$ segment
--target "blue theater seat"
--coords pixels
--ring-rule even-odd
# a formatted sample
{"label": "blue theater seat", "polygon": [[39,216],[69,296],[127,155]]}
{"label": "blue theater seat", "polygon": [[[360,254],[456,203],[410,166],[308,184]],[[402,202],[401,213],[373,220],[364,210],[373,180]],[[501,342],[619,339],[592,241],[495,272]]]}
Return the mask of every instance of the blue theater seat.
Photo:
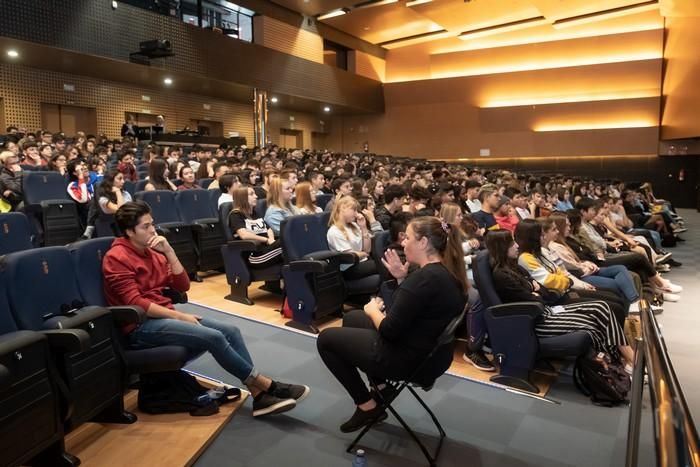
{"label": "blue theater seat", "polygon": [[26,213],[35,217],[41,228],[42,245],[46,246],[63,245],[75,241],[81,233],[78,218],[77,208],[73,200],[67,195],[67,183],[65,178],[57,172],[28,172],[23,177],[24,203]]}
{"label": "blue theater seat", "polygon": [[32,237],[29,223],[27,218],[23,213],[13,212],[7,213],[0,213],[0,256],[9,253],[30,249],[33,247],[31,239]]}
{"label": "blue theater seat", "polygon": [[223,261],[221,253],[221,247],[224,243],[224,236],[217,211],[212,209],[211,200],[211,195],[208,190],[198,189],[180,191],[175,194],[175,201],[183,222],[191,226],[194,236],[195,246],[198,253],[198,270],[205,271],[223,268]]}
{"label": "blue theater seat", "polygon": [[538,394],[539,390],[530,380],[530,373],[535,367],[537,359],[576,357],[585,353],[593,345],[588,333],[581,331],[561,336],[542,338],[538,338],[535,332],[535,324],[537,319],[543,312],[542,304],[538,302],[518,302],[502,304],[494,286],[489,253],[481,250],[477,255],[474,266],[474,279],[482,302],[486,308],[485,317],[491,346],[499,366],[499,374],[491,377],[491,381]]}

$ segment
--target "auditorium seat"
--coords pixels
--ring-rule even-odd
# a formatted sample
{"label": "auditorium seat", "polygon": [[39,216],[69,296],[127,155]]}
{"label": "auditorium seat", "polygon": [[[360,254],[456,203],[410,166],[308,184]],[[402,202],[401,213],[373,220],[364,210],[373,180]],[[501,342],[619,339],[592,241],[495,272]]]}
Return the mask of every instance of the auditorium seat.
{"label": "auditorium seat", "polygon": [[[102,267],[103,258],[112,245],[114,237],[107,237],[82,241],[68,246],[78,278],[78,287],[83,301],[89,305],[103,306],[111,311],[117,328],[116,335],[124,365],[124,382],[133,375],[176,370],[180,369],[190,360],[195,358],[200,354],[194,354],[184,347],[173,345],[141,349],[133,348],[120,330],[123,325],[140,323],[148,319],[144,310],[136,306],[109,306],[104,295]],[[187,294],[169,293],[175,291],[165,291],[173,299],[173,303],[183,303],[187,301]]]}
{"label": "auditorium seat", "polygon": [[64,444],[63,423],[67,411],[60,408],[69,405],[59,389],[59,378],[50,351],[48,337],[69,347],[72,340],[76,352],[80,347],[80,333],[87,340],[88,334],[71,330],[55,331],[51,334],[18,329],[10,310],[5,293],[4,281],[0,281],[0,465],[7,466],[29,465],[64,466],[77,466],[81,461],[65,452]]}
{"label": "auditorium seat", "polygon": [[9,253],[30,249],[33,247],[31,239],[32,237],[29,223],[27,218],[23,213],[13,212],[7,213],[0,213],[0,256]]}
{"label": "auditorium seat", "polygon": [[41,244],[45,246],[64,245],[77,239],[81,233],[76,204],[68,197],[66,179],[57,172],[28,172],[23,177],[23,181],[25,212],[34,216],[40,224],[42,232],[42,239]]}
{"label": "auditorium seat", "polygon": [[326,238],[328,213],[292,216],[284,220],[281,225],[281,240],[285,263],[282,270],[289,307],[293,312],[293,321],[287,324],[312,332],[319,332],[313,323],[331,314],[342,314],[343,304],[352,291],[356,295],[363,295],[377,292],[379,288],[379,276],[375,275],[352,281],[344,281],[340,269],[340,264],[353,264],[357,262],[357,256],[351,253],[334,252],[329,249]]}
{"label": "auditorium seat", "polygon": [[321,194],[317,194],[316,197],[316,205],[322,209],[323,210],[324,210],[329,201],[333,198],[334,195],[329,193],[323,193]]}
{"label": "auditorium seat", "polygon": [[518,302],[503,304],[497,294],[493,282],[489,252],[481,251],[477,255],[474,267],[474,276],[476,287],[479,291],[480,298],[486,309],[485,315],[488,333],[494,355],[499,367],[499,374],[491,377],[491,381],[538,394],[539,390],[530,380],[530,372],[534,369],[538,359],[577,357],[585,353],[593,345],[590,336],[585,332],[581,331],[554,337],[538,338],[535,332],[535,323],[544,310],[540,302]]}
{"label": "auditorium seat", "polygon": [[198,260],[198,270],[205,271],[223,268],[223,262],[221,252],[221,247],[224,243],[224,236],[217,211],[213,210],[211,204],[211,195],[208,190],[198,189],[180,191],[175,194],[175,201],[183,222],[191,226],[193,231]]}
{"label": "auditorium seat", "polygon": [[165,236],[177,255],[185,270],[192,276],[196,275],[198,258],[194,246],[194,241],[191,227],[182,221],[176,205],[174,192],[167,190],[156,190],[136,192],[135,199],[144,201],[150,206],[156,227]]}
{"label": "auditorium seat", "polygon": [[214,178],[204,178],[197,180],[197,182],[196,182],[201,188],[206,190],[209,186],[214,180]]}
{"label": "auditorium seat", "polygon": [[47,247],[8,254],[1,259],[2,280],[6,283],[9,307],[18,327],[24,330],[39,331],[53,329],[70,329],[81,330],[88,334],[85,347],[79,351],[67,348],[52,347],[60,374],[66,385],[73,408],[65,426],[67,432],[88,421],[101,421],[117,423],[133,423],[136,419],[134,415],[124,411],[120,364],[113,335],[113,321],[109,310],[95,306],[84,306],[78,288],[76,275],[69,251],[64,247]]}

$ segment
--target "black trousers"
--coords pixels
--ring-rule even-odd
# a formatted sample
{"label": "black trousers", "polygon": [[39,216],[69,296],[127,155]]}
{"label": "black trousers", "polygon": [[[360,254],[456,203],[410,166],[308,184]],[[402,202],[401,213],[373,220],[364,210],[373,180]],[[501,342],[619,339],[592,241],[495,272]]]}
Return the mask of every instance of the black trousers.
{"label": "black trousers", "polygon": [[331,372],[351,396],[356,405],[368,402],[371,398],[368,388],[361,376],[360,371],[370,375],[378,384],[380,380],[408,378],[412,372],[412,365],[408,362],[387,362],[379,356],[380,338],[378,332],[371,321],[362,310],[353,310],[343,316],[343,326],[339,328],[329,328],[321,332],[317,340],[317,347],[322,360]]}
{"label": "black trousers", "polygon": [[628,252],[623,253],[609,254],[605,254],[605,260],[600,264],[601,266],[618,265],[622,265],[639,275],[643,283],[648,283],[650,278],[655,276],[657,273],[655,269],[648,259],[643,256],[636,253]]}
{"label": "black trousers", "polygon": [[347,280],[356,280],[376,274],[377,274],[377,270],[375,262],[371,259],[367,259],[352,266],[343,272],[343,278]]}

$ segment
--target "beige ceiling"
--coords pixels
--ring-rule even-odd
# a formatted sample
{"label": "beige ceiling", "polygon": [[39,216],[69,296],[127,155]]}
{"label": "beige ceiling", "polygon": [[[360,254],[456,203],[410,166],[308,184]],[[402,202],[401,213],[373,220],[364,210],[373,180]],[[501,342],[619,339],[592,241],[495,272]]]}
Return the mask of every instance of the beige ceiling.
{"label": "beige ceiling", "polygon": [[[365,8],[356,7],[361,0],[273,0],[278,4],[310,16],[316,16],[342,7],[350,10],[348,14],[320,21],[338,29],[372,43],[382,45],[387,42],[435,32],[435,37],[417,39],[421,41],[443,39],[447,36],[455,37],[464,32],[542,16],[549,22],[641,3],[645,0],[438,0],[434,0],[430,2],[410,7],[405,6],[408,0],[400,0],[395,3]],[[665,11],[669,4],[685,4],[690,1],[700,4],[700,0],[659,0]],[[550,32],[556,36],[556,30],[550,25],[538,26],[538,34]],[[395,48],[405,44],[389,44],[386,48]],[[658,8],[654,14],[659,15]]]}

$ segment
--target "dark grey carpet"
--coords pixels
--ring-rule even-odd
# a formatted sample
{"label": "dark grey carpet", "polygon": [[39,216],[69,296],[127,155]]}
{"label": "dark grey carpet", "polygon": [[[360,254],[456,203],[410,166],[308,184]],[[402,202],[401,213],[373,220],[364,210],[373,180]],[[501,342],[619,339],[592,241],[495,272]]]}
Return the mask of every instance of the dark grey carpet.
{"label": "dark grey carpet", "polygon": [[[450,376],[443,376],[432,391],[422,394],[442,423],[448,436],[439,461],[440,466],[624,466],[628,413],[627,407],[603,408],[594,406],[573,387],[570,377],[562,376],[547,396],[561,404],[555,405]],[[312,394],[292,412],[263,420],[253,420],[249,402],[244,406],[197,462],[197,466],[317,466],[321,467],[350,466],[353,457],[344,450],[354,436],[342,434],[337,428],[354,410],[352,402],[322,364],[316,352],[314,338],[193,305],[184,305],[183,310],[231,321],[240,327],[257,366],[265,373],[281,380],[306,383],[312,387]],[[671,250],[683,265],[665,276],[685,287],[680,303],[666,303],[664,314],[658,317],[675,368],[692,412],[700,414],[700,373],[696,371],[700,345],[697,332],[700,327],[700,315],[696,307],[700,302],[700,289],[696,286],[700,271],[700,214],[690,210],[681,210],[690,231],[683,235],[688,241]],[[395,420],[390,420],[368,434],[362,444],[367,451],[370,466],[413,466],[426,465],[422,454]],[[429,444],[435,441],[430,420],[410,396],[406,394],[398,401],[397,408],[418,431],[430,434],[423,437]],[[648,400],[646,396],[640,447],[640,466],[655,465],[652,424]],[[190,365],[192,369],[234,384],[241,384],[226,373],[207,355]]]}
{"label": "dark grey carpet", "polygon": [[[602,408],[591,405],[573,386],[569,377],[563,376],[548,396],[562,404],[557,405],[514,394],[450,376],[443,376],[432,391],[422,394],[442,423],[448,435],[439,462],[440,466],[618,466],[623,464],[627,425],[627,408]],[[315,338],[232,316],[195,305],[183,305],[181,309],[210,317],[229,320],[239,326],[260,371],[280,380],[304,383],[312,387],[312,394],[293,411],[265,419],[252,419],[250,401],[239,412],[197,462],[197,466],[350,466],[353,457],[344,450],[353,437],[339,432],[338,427],[354,410],[351,400],[323,365],[315,350]],[[390,418],[387,423],[370,432],[363,441],[371,466],[418,466],[426,464],[422,454],[398,423]],[[430,420],[409,394],[403,394],[396,407],[412,427],[431,436],[423,437],[429,444],[435,441]],[[190,365],[192,370],[235,384],[241,384],[226,373],[207,355]],[[651,439],[648,434],[641,440],[647,461],[639,465],[651,465]]]}

